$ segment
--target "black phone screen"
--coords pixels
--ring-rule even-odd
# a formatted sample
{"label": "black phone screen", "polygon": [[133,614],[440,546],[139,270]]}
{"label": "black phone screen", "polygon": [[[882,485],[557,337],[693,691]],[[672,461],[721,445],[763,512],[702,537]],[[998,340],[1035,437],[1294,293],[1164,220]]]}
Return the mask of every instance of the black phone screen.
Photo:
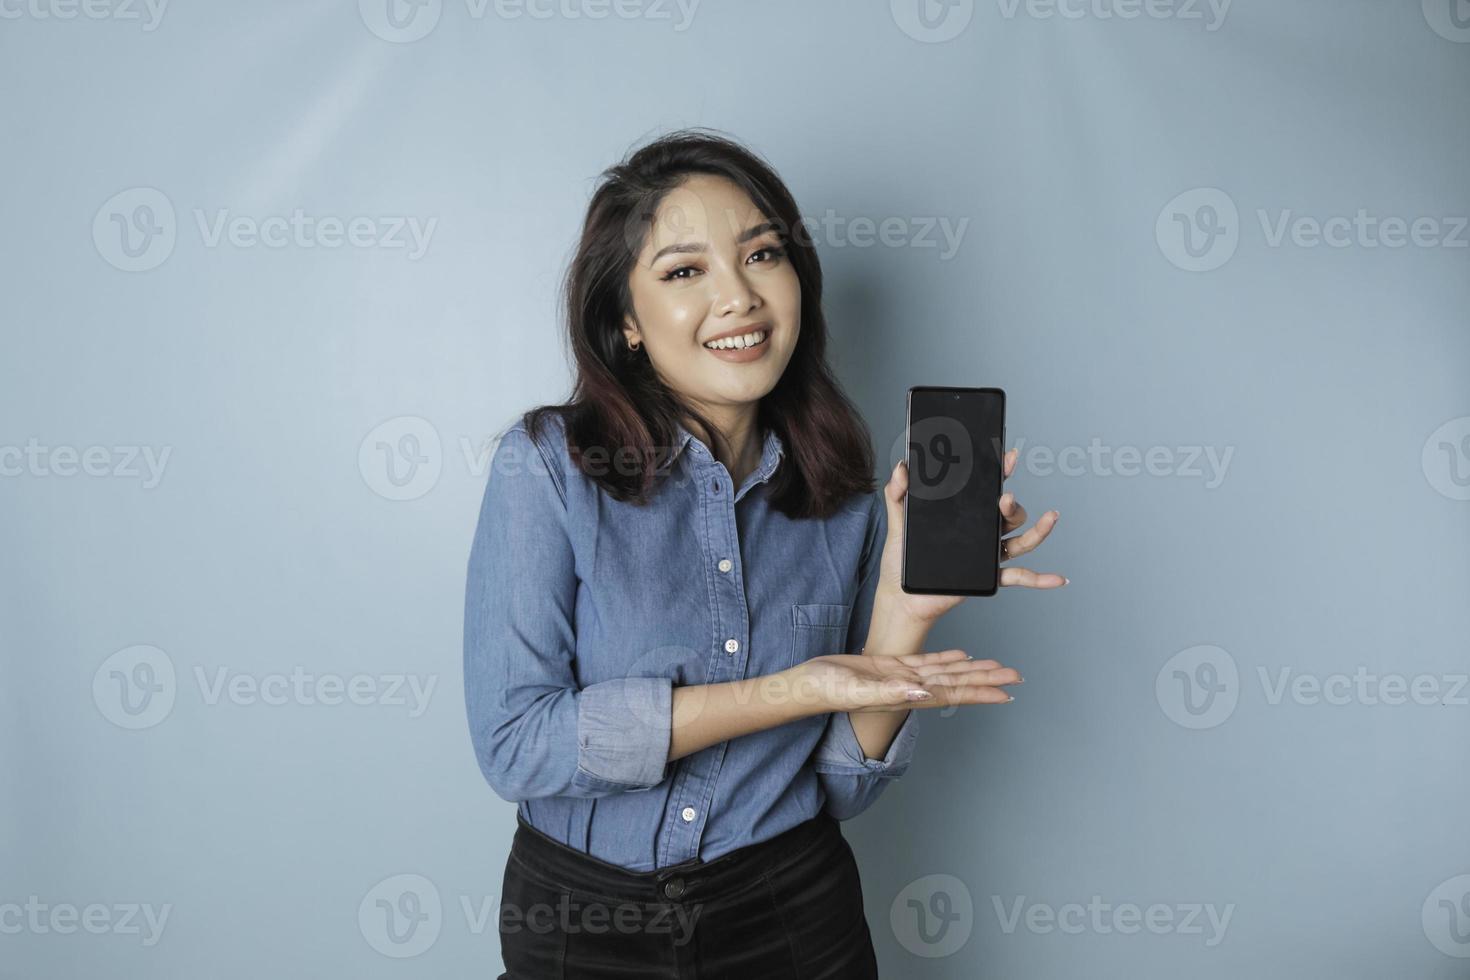
{"label": "black phone screen", "polygon": [[1001,523],[998,501],[1001,496],[1005,394],[998,388],[913,387],[909,390],[906,440],[909,482],[906,499],[902,586],[905,592],[966,595],[994,595],[998,588]]}

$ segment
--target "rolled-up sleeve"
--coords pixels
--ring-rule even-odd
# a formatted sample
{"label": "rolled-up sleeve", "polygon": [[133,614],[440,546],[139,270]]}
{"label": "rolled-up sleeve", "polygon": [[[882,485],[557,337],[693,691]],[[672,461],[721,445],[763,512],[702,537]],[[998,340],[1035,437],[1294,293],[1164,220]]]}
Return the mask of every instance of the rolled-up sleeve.
{"label": "rolled-up sleeve", "polygon": [[[911,762],[917,735],[918,711],[908,711],[882,760],[868,759],[854,731],[849,712],[835,712],[829,715],[825,732],[813,755],[813,765],[826,797],[825,809],[840,821],[858,815],[872,805],[890,782],[904,774]],[[881,486],[870,500],[869,517],[860,566],[860,582],[849,623],[847,650],[855,654],[863,648],[871,621],[883,548],[887,533],[886,505]]]}
{"label": "rolled-up sleeve", "polygon": [[468,562],[464,630],[464,688],[471,740],[482,773],[496,794],[511,803],[546,796],[594,797],[650,789],[668,776],[673,681],[667,677],[623,677],[578,687],[574,670],[577,580],[563,483],[538,444],[519,422],[503,435],[493,455]]}

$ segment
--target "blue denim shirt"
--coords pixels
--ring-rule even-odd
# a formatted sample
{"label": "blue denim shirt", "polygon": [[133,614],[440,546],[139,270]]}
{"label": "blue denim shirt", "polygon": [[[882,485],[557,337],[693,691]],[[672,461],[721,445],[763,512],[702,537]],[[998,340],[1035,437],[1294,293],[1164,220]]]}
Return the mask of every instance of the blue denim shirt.
{"label": "blue denim shirt", "polygon": [[473,748],[486,781],[533,826],[559,842],[631,871],[648,871],[696,859],[707,861],[779,833],[826,810],[840,820],[861,813],[911,762],[918,714],[910,711],[882,761],[865,757],[846,712],[821,714],[712,745],[669,763],[672,689],[773,674],[817,655],[859,652],[866,640],[887,524],[882,491],[856,496],[828,519],[793,520],[768,505],[768,482],[785,453],[780,437],[767,430],[760,465],[733,492],[730,473],[703,442],[682,428],[676,454],[663,466],[647,507],[616,501],[579,470],[567,452],[564,425],[555,415],[535,443],[517,420],[496,444],[468,563],[464,656],[466,705]]}

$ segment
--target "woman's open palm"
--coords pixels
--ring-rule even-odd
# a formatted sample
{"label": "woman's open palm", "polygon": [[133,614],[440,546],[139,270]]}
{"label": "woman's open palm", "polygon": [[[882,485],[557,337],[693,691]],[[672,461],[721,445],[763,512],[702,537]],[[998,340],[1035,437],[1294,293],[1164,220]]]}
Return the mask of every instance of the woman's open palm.
{"label": "woman's open palm", "polygon": [[[1019,673],[992,660],[971,660],[963,650],[954,649],[938,652],[901,655],[830,655],[811,658],[798,666],[797,696],[808,696],[814,690],[828,711],[887,711],[966,704],[1005,703],[1012,699],[1001,686],[1022,682]],[[914,693],[925,693],[928,697],[914,698]]]}

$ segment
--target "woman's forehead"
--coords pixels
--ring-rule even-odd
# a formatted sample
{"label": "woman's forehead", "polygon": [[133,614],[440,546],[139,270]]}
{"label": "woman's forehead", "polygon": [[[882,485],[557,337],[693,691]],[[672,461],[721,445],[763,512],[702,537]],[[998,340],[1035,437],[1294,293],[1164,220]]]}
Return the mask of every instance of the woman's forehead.
{"label": "woman's forehead", "polygon": [[696,175],[668,191],[660,202],[653,218],[649,243],[656,249],[685,241],[698,243],[737,240],[752,228],[766,222],[768,218],[743,189],[727,179],[708,175]]}

